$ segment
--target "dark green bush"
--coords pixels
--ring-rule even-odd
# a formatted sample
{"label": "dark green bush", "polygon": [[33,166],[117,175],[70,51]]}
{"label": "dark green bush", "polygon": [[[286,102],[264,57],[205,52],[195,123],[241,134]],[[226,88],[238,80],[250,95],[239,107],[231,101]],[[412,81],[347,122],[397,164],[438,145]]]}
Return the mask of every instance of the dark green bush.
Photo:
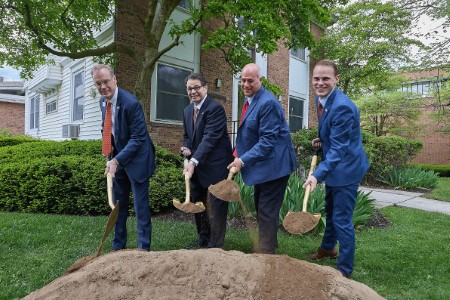
{"label": "dark green bush", "polygon": [[[106,180],[104,175],[105,161],[101,154],[101,141],[66,141],[62,142],[48,141],[38,141],[31,143],[24,143],[13,146],[0,147],[0,159],[2,163],[0,167],[0,210],[49,213],[89,215],[107,214],[111,211],[107,203]],[[173,198],[184,197],[184,180],[181,169],[182,163],[181,158],[162,148],[156,146],[157,164],[157,170],[150,180],[150,204],[153,212],[157,212],[170,205]]]}
{"label": "dark green bush", "polygon": [[11,146],[20,144],[24,143],[33,142],[40,141],[27,136],[9,137],[10,136],[4,137],[4,136],[0,136],[0,147]]}
{"label": "dark green bush", "polygon": [[371,166],[365,178],[370,181],[378,180],[382,180],[394,169],[401,169],[406,167],[408,160],[409,160],[419,153],[423,146],[423,144],[419,141],[409,140],[405,138],[395,136],[379,136],[381,137],[374,136],[364,131],[363,136],[363,144],[369,159]]}
{"label": "dark green bush", "polygon": [[450,177],[450,165],[438,165],[420,164],[410,163],[409,165],[421,168],[421,169],[426,170],[434,171],[435,173],[439,174],[440,177]]}
{"label": "dark green bush", "polygon": [[[314,138],[318,137],[318,131],[316,127],[311,129],[303,129],[296,132],[291,135],[292,140],[297,157],[298,168],[299,172],[299,176],[303,178],[307,176],[309,170],[312,156],[317,152],[311,147],[311,142]],[[321,155],[319,154],[317,163],[319,163],[321,159]]]}

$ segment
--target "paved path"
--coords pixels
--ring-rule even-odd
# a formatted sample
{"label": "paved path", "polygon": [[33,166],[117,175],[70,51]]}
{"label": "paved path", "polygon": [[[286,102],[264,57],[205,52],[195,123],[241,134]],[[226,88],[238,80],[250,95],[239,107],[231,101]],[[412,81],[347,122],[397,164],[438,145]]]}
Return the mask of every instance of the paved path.
{"label": "paved path", "polygon": [[450,215],[450,202],[439,201],[425,198],[421,197],[422,193],[409,192],[405,191],[395,190],[380,189],[361,186],[359,190],[366,192],[371,192],[370,197],[371,198],[375,199],[375,207],[380,208],[393,205],[396,206],[420,209],[426,211],[439,212]]}

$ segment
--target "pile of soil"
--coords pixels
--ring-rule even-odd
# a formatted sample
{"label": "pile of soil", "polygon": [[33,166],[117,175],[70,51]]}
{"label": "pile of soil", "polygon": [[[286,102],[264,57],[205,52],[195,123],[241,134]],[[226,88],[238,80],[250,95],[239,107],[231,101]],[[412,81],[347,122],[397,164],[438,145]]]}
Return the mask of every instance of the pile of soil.
{"label": "pile of soil", "polygon": [[119,299],[123,300],[140,299],[306,299],[362,299],[366,300],[384,299],[364,284],[344,278],[340,272],[330,267],[322,266],[280,255],[248,254],[237,251],[226,251],[219,249],[201,249],[197,250],[152,251],[148,252],[133,250],[119,251],[100,256],[81,269],[57,279],[22,299],[52,299],[56,300],[79,299]]}

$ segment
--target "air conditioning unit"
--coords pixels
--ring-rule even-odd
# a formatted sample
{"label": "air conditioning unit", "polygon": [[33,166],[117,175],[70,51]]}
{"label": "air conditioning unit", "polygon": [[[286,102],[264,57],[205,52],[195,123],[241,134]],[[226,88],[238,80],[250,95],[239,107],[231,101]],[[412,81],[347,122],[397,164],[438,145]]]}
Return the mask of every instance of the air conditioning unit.
{"label": "air conditioning unit", "polygon": [[79,138],[80,130],[80,125],[76,124],[69,124],[65,125],[62,125],[62,137],[65,138],[70,138],[74,139]]}

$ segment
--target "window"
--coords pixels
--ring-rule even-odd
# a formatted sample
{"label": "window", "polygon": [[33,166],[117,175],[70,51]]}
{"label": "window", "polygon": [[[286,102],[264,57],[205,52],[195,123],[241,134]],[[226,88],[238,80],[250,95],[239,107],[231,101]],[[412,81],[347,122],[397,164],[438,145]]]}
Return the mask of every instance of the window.
{"label": "window", "polygon": [[49,114],[56,111],[57,109],[56,100],[54,100],[48,103],[46,103],[46,114]]}
{"label": "window", "polygon": [[156,119],[161,120],[165,120],[178,121],[182,122],[183,118],[183,111],[186,106],[189,105],[190,101],[187,95],[184,81],[186,77],[192,73],[192,70],[181,69],[176,67],[163,64],[158,64],[157,69],[157,85],[156,108]]}
{"label": "window", "polygon": [[84,71],[82,71],[75,74],[74,75],[73,80],[74,84],[73,85],[74,89],[73,90],[73,94],[72,121],[76,121],[83,120],[84,102]]}
{"label": "window", "polygon": [[291,132],[295,132],[302,129],[303,128],[304,110],[304,106],[305,100],[300,98],[290,97],[289,98],[289,128]]}
{"label": "window", "polygon": [[305,48],[299,48],[295,49],[291,49],[290,52],[291,56],[292,56],[298,59],[305,61],[306,59],[306,53]]}
{"label": "window", "polygon": [[179,7],[187,9],[190,9],[190,0],[181,0],[179,4],[178,5]]}
{"label": "window", "polygon": [[39,110],[40,96],[38,95],[34,95],[30,100],[30,114],[29,118],[30,122],[30,129],[37,129],[39,126]]}

